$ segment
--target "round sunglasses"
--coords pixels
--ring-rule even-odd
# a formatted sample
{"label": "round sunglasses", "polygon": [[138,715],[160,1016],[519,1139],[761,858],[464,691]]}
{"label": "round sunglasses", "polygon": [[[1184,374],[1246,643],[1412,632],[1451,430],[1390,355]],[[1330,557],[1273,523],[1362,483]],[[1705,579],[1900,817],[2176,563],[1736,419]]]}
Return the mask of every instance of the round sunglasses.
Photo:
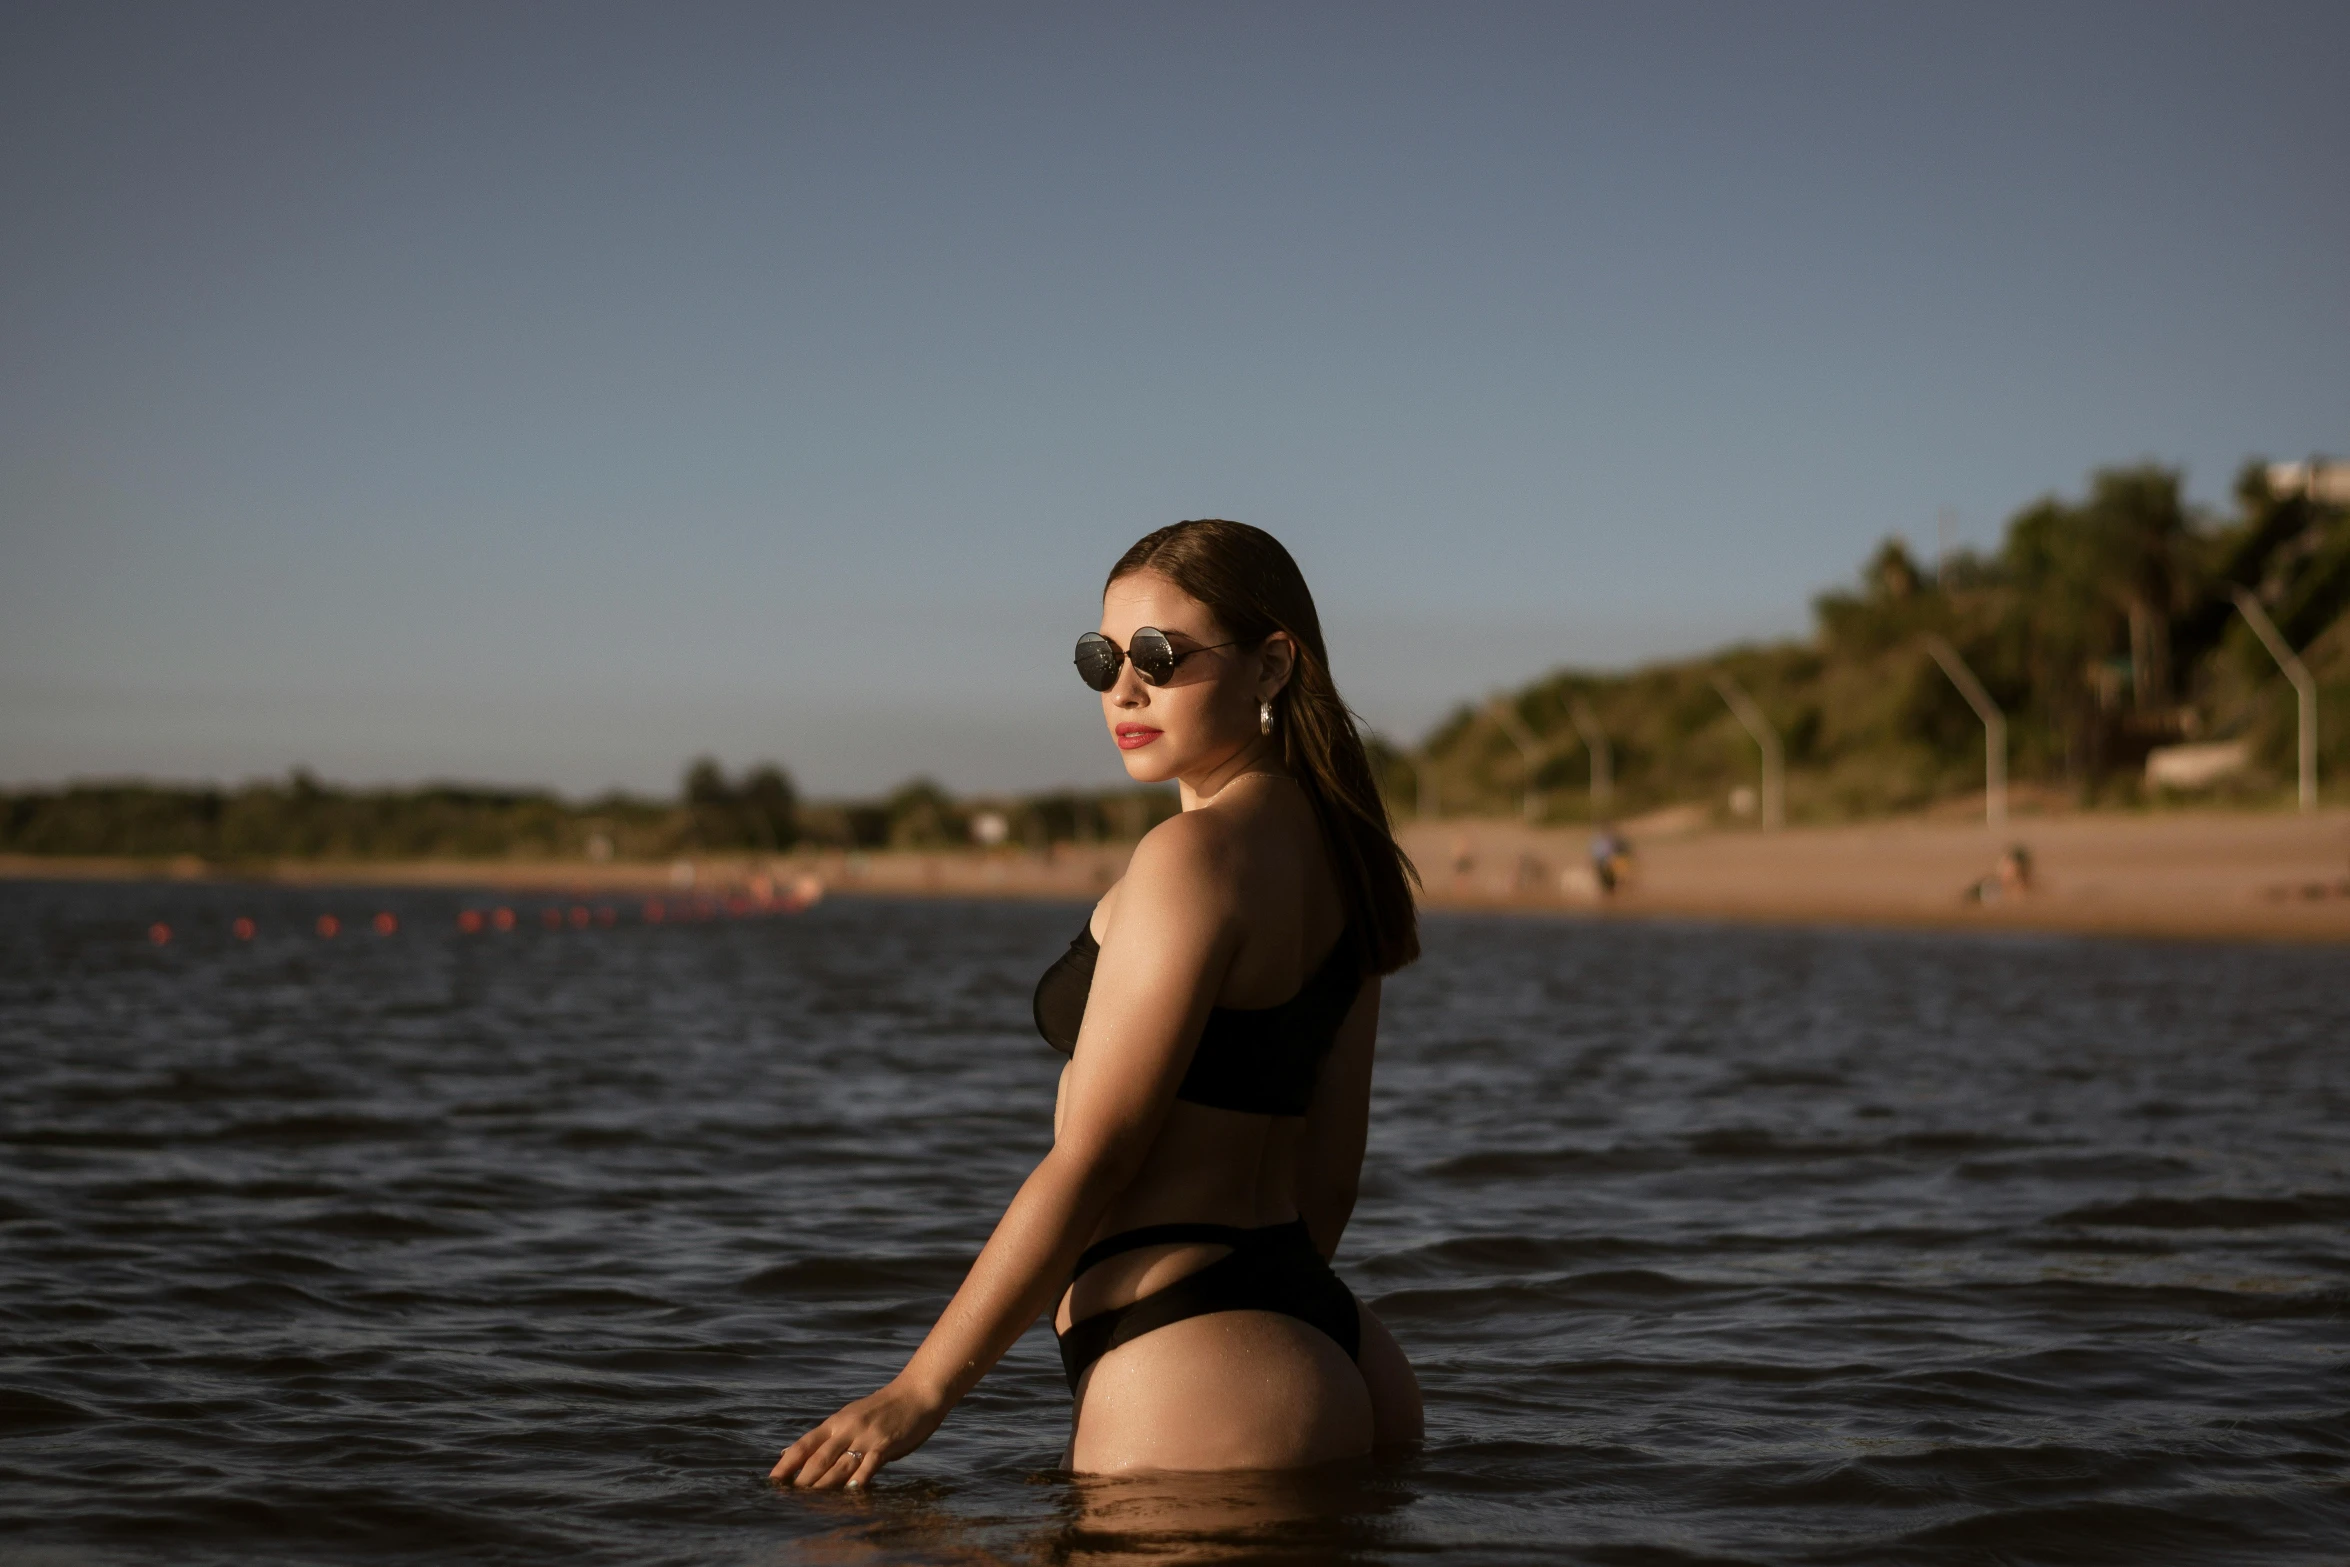
{"label": "round sunglasses", "polygon": [[1121,650],[1113,641],[1097,632],[1086,632],[1077,640],[1074,663],[1082,681],[1097,692],[1107,692],[1115,685],[1122,665],[1130,659],[1140,679],[1152,686],[1164,686],[1184,659],[1194,654],[1240,644],[1235,642],[1176,651],[1163,631],[1147,625],[1134,632],[1127,649]]}

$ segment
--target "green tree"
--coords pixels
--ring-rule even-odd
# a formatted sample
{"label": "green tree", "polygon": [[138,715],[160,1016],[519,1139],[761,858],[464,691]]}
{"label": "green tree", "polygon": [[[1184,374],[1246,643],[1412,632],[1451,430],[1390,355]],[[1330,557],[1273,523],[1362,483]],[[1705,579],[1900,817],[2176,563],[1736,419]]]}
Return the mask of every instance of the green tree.
{"label": "green tree", "polygon": [[2078,524],[2085,535],[2087,565],[2097,588],[2117,601],[2127,625],[2133,706],[2143,711],[2159,709],[2173,702],[2172,633],[2174,618],[2190,607],[2204,585],[2201,552],[2182,494],[2182,476],[2178,471],[2149,465],[2097,472]]}
{"label": "green tree", "polygon": [[894,848],[938,848],[968,841],[968,819],[941,787],[927,778],[916,778],[895,789],[884,804],[889,818],[889,845]]}
{"label": "green tree", "polygon": [[760,846],[773,852],[788,849],[798,840],[797,792],[789,776],[776,764],[764,762],[747,773],[738,792],[738,810]]}
{"label": "green tree", "polygon": [[799,835],[797,791],[788,775],[776,763],[762,763],[746,773],[739,785],[730,784],[718,762],[705,755],[689,765],[680,789],[693,843],[707,849],[750,849],[778,852],[792,847]]}

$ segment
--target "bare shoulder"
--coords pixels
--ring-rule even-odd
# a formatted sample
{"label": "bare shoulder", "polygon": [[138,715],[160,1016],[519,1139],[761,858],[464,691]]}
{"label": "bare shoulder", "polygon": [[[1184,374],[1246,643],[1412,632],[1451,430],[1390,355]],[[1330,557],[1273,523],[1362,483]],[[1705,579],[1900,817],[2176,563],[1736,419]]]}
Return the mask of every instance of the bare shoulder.
{"label": "bare shoulder", "polygon": [[1188,906],[1237,904],[1241,832],[1218,812],[1197,810],[1182,812],[1156,825],[1138,842],[1120,885],[1120,903],[1145,900],[1178,902]]}
{"label": "bare shoulder", "polygon": [[[1155,924],[1159,915],[1177,913],[1195,922],[1202,911],[1236,906],[1232,833],[1227,823],[1205,820],[1209,812],[1182,812],[1152,827],[1137,844],[1122,875],[1097,904],[1089,927],[1102,942],[1118,927]],[[1145,915],[1137,921],[1125,918],[1128,909]]]}
{"label": "bare shoulder", "polygon": [[1240,904],[1220,832],[1211,824],[1192,822],[1190,812],[1153,828],[1137,845],[1126,872],[1097,910],[1101,951],[1092,995],[1116,994],[1127,984],[1176,988],[1187,997],[1199,993],[1202,1007],[1213,997],[1240,937]]}

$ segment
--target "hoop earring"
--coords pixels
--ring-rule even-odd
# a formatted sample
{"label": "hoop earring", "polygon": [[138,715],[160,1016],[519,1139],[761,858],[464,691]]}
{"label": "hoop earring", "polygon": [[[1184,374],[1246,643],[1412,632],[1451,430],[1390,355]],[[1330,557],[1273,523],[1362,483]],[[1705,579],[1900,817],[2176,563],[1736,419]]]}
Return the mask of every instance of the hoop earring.
{"label": "hoop earring", "polygon": [[1269,700],[1260,700],[1260,733],[1264,735],[1271,735],[1274,725],[1273,709]]}

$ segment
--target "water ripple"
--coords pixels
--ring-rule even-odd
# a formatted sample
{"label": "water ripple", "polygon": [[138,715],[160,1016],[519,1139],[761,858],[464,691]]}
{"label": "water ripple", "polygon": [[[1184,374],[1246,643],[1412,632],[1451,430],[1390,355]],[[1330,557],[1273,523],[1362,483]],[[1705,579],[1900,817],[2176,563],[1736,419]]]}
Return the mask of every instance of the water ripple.
{"label": "water ripple", "polygon": [[[1430,1393],[1430,1445],[1415,1459],[1300,1475],[1076,1480],[1053,1471],[1067,1410],[1048,1334],[1030,1334],[926,1449],[869,1498],[777,1495],[757,1479],[777,1445],[903,1361],[1047,1138],[1055,1059],[1028,1033],[1027,986],[1075,925],[1070,908],[833,901],[799,919],[458,936],[453,893],[0,885],[0,1561],[1237,1561],[2334,1563],[2350,1538],[2350,1057],[2339,955],[2267,948],[1434,919],[1425,962],[1391,984],[1363,1199],[1340,1266],[1408,1346]],[[396,938],[364,930],[377,907],[400,915]]]}

